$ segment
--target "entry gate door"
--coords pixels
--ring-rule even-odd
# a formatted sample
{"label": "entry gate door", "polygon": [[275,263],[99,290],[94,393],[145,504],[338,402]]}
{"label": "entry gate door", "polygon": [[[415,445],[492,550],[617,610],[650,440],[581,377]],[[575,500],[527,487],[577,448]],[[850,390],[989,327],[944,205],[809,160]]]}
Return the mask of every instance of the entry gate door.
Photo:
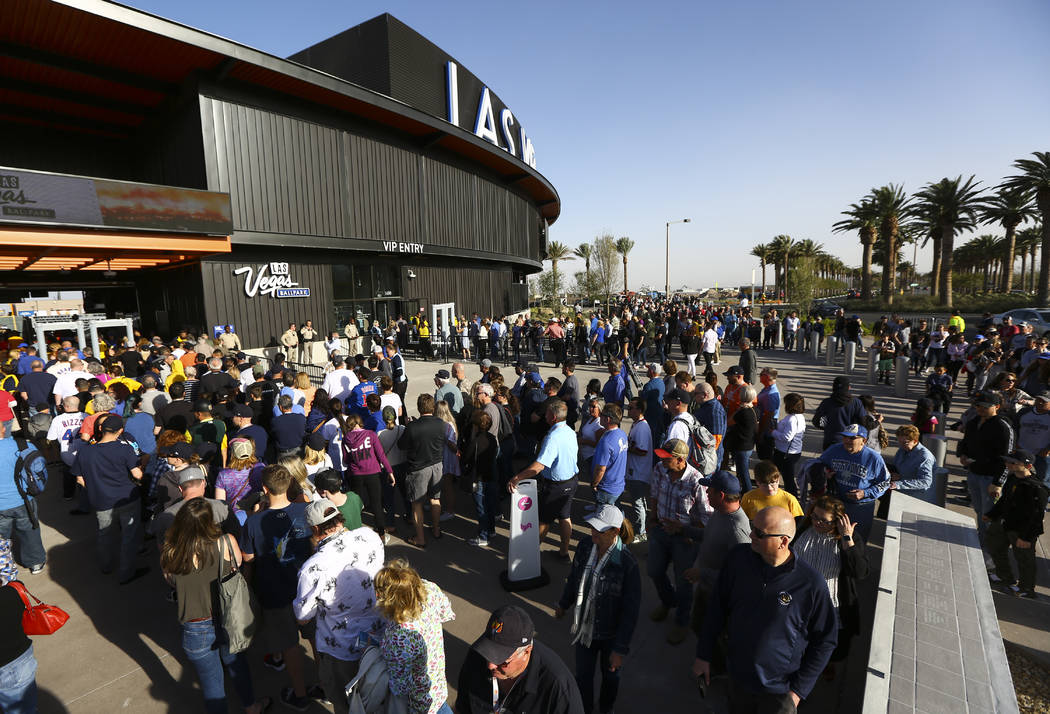
{"label": "entry gate door", "polygon": [[448,362],[448,355],[456,334],[455,303],[450,303],[431,305],[431,327],[432,341],[442,356],[444,361]]}

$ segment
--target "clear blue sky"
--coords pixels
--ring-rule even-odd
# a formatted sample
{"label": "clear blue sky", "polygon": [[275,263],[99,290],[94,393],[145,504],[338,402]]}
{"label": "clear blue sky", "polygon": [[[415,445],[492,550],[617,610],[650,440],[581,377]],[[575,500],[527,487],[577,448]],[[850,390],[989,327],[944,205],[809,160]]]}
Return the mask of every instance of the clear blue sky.
{"label": "clear blue sky", "polygon": [[[879,2],[748,0],[741,2],[552,2],[507,3],[303,0],[294,3],[265,0],[132,0],[130,5],[283,57],[383,12],[391,13],[449,52],[499,94],[527,130],[537,149],[537,167],[559,189],[564,209],[550,236],[573,247],[605,231],[637,241],[630,259],[630,287],[664,285],[664,222],[690,216],[692,224],[672,226],[671,285],[698,287],[746,283],[758,262],[748,255],[751,247],[780,233],[815,240],[853,266],[861,262],[857,237],[829,232],[840,211],[876,185],[901,181],[910,192],[940,177],[973,174],[990,186],[1009,173],[1012,160],[1050,147],[1050,92],[1046,92],[1050,52],[1050,4],[1044,0],[886,0]],[[919,251],[919,269],[929,270],[930,251]]]}

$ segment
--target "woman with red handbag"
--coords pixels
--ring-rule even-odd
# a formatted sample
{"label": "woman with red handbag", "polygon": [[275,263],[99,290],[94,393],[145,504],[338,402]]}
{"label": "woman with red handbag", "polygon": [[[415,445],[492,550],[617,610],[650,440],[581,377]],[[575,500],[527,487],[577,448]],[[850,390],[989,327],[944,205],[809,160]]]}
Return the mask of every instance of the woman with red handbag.
{"label": "woman with red handbag", "polygon": [[17,590],[8,584],[16,582],[17,572],[11,550],[11,540],[0,538],[0,711],[10,714],[28,714],[37,712],[37,691],[36,680],[37,662],[34,656],[32,644],[23,627],[23,615],[27,608]]}

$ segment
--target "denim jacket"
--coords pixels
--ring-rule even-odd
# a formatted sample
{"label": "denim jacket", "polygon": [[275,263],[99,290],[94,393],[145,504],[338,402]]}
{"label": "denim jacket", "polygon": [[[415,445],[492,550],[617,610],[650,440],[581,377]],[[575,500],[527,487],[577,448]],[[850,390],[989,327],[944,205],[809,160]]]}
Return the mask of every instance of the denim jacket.
{"label": "denim jacket", "polygon": [[[628,654],[630,641],[638,619],[641,598],[640,571],[635,556],[618,540],[598,578],[595,605],[595,622],[592,642],[613,641],[613,652],[623,655]],[[570,613],[575,606],[580,580],[584,573],[594,542],[588,538],[580,541],[559,603],[560,607]]]}

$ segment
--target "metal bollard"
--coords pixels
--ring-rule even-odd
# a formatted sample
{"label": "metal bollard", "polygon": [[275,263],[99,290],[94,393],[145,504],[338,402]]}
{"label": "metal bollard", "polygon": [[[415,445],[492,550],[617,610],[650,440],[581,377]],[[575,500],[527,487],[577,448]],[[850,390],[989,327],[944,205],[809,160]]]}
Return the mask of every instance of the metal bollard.
{"label": "metal bollard", "polygon": [[923,434],[921,437],[921,442],[932,454],[935,458],[938,467],[943,467],[944,465],[947,453],[947,439],[944,435],[930,434]]}
{"label": "metal bollard", "polygon": [[784,332],[783,327],[783,321],[779,318],[777,322],[776,340],[774,344],[774,348],[778,345],[783,346],[783,336]]}
{"label": "metal bollard", "polygon": [[934,432],[938,435],[943,436],[945,435],[945,427],[946,414],[942,412],[936,411],[932,413],[937,420],[937,425]]}
{"label": "metal bollard", "polygon": [[837,338],[833,336],[828,336],[826,343],[825,360],[827,366],[833,366],[835,361],[835,355],[837,348]]}
{"label": "metal bollard", "polygon": [[815,362],[819,357],[818,351],[819,349],[819,336],[815,333],[811,336],[810,353],[812,358]]}
{"label": "metal bollard", "polygon": [[910,364],[910,359],[906,356],[899,356],[896,360],[896,371],[894,385],[894,392],[896,397],[906,397],[908,394],[908,383]]}
{"label": "metal bollard", "polygon": [[867,377],[868,384],[875,385],[877,378],[878,354],[874,348],[868,348]]}
{"label": "metal bollard", "polygon": [[848,375],[854,372],[856,365],[856,354],[857,346],[855,342],[851,340],[848,340],[845,345],[844,373]]}
{"label": "metal bollard", "polygon": [[800,354],[805,351],[805,335],[801,329],[796,330],[795,336],[796,346],[796,351]]}

